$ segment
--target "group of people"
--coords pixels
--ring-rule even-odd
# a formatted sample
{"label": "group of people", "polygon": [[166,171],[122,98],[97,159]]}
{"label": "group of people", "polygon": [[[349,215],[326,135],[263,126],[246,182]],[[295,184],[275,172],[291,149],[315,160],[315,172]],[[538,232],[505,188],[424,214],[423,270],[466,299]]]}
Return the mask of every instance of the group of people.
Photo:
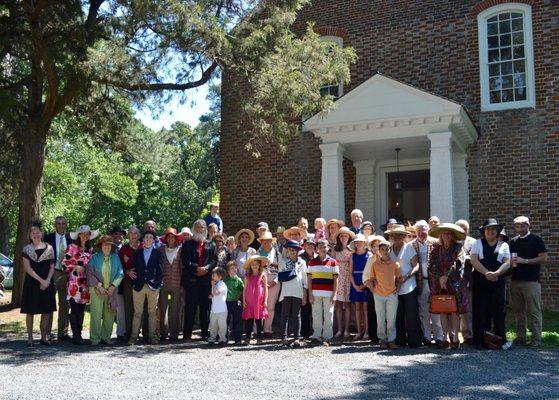
{"label": "group of people", "polygon": [[[516,236],[510,239],[496,219],[488,219],[479,229],[479,239],[471,238],[468,221],[442,222],[436,217],[405,225],[393,219],[381,226],[382,234],[376,234],[374,223],[364,220],[361,210],[352,210],[349,227],[342,220],[317,218],[311,234],[307,219],[302,218],[290,228],[278,227],[273,234],[266,222],[259,223],[254,231],[245,227],[232,236],[224,235],[218,204],[212,204],[210,214],[179,232],[170,226],[158,237],[155,221],[146,221],[141,232],[133,225],[126,231],[116,226],[105,236],[85,225],[68,234],[65,217],[56,217],[56,231],[44,236],[40,226],[34,224],[29,233],[30,243],[23,249],[23,263],[26,273],[20,312],[27,314],[28,346],[33,346],[33,315],[41,314],[41,344],[50,345],[53,313],[57,309],[54,294],[58,293],[58,340],[71,340],[76,344],[83,344],[82,334],[85,309],[89,303],[90,319],[89,339],[92,345],[109,344],[117,320],[117,340],[135,346],[141,331],[144,342],[156,344],[163,340],[192,340],[197,314],[201,339],[212,345],[249,344],[278,336],[282,347],[299,347],[305,343],[328,345],[335,341],[367,341],[384,349],[428,346],[456,349],[465,343],[479,348],[508,348],[505,326],[507,276],[511,276],[509,287],[517,333],[516,344],[527,344],[527,326],[532,333],[530,345],[540,347],[542,325],[540,267],[548,258],[542,238],[530,231],[530,220],[522,215],[513,220]],[[73,337],[67,334],[69,322]]]}

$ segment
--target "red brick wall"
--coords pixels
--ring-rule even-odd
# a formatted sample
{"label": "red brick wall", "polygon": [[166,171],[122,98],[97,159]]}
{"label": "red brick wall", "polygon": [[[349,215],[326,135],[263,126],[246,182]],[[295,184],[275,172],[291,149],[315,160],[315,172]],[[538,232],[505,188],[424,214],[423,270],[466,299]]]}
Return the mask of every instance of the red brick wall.
{"label": "red brick wall", "polygon": [[[550,254],[550,263],[542,272],[543,297],[547,308],[559,309],[559,189],[559,74],[559,1],[527,0],[522,2],[532,4],[537,104],[536,109],[528,109],[480,113],[480,100],[477,30],[477,14],[488,7],[504,1],[441,0],[316,0],[301,13],[295,29],[303,29],[306,21],[315,21],[318,32],[343,32],[344,44],[354,47],[360,59],[352,68],[352,83],[345,88],[346,93],[378,72],[392,78],[464,104],[468,109],[481,135],[477,142],[469,150],[468,166],[470,179],[470,220],[473,227],[479,226],[487,217],[496,217],[511,231],[513,217],[522,214],[530,216],[533,222],[533,231],[544,238]],[[234,99],[228,100],[225,95],[223,105],[223,131],[221,147],[222,166],[221,170],[222,212],[225,223],[235,229],[246,223],[252,225],[260,219],[288,225],[302,214],[312,220],[320,212],[320,153],[317,140],[305,136],[295,139],[288,159],[298,159],[291,164],[272,149],[263,160],[249,163],[242,147],[242,129],[232,128],[236,113]],[[263,186],[252,167],[257,166],[267,178],[276,180],[275,190],[261,192],[258,202],[255,196],[244,196],[245,191]],[[345,161],[346,207],[350,211],[355,201],[355,179],[349,163]],[[288,206],[277,203],[287,193],[304,201],[295,201]],[[286,183],[286,170],[290,171],[290,181]]]}

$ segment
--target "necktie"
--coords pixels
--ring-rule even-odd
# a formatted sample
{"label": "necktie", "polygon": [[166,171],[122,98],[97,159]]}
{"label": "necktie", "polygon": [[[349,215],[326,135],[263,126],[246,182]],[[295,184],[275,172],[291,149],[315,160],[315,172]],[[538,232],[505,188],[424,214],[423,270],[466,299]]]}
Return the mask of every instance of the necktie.
{"label": "necktie", "polygon": [[62,270],[62,262],[64,258],[66,249],[64,243],[64,236],[61,236],[60,239],[58,249],[58,250],[57,268]]}

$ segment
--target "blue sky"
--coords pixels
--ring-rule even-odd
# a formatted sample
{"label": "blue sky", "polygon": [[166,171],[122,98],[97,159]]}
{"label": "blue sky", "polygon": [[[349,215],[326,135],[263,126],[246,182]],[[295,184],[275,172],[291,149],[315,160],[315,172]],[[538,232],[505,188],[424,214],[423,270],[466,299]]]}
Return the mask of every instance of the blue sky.
{"label": "blue sky", "polygon": [[187,101],[181,103],[177,97],[165,105],[165,111],[158,115],[153,115],[147,107],[136,111],[136,118],[140,119],[145,125],[156,131],[164,127],[169,128],[175,121],[182,121],[187,123],[193,127],[197,125],[199,117],[209,110],[209,103],[206,99],[208,87],[209,86],[205,85],[196,89],[192,89],[187,92]]}

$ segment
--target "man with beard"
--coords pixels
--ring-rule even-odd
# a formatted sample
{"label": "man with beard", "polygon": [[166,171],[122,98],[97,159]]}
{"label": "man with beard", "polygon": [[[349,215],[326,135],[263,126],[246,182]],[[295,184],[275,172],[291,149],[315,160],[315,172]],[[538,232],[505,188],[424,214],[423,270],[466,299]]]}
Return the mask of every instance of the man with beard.
{"label": "man with beard", "polygon": [[185,291],[185,297],[184,340],[191,340],[192,333],[196,312],[199,308],[199,317],[202,340],[206,340],[208,336],[209,314],[211,301],[209,297],[211,290],[211,275],[213,270],[216,266],[217,260],[215,242],[207,240],[207,227],[204,220],[200,219],[194,223],[192,230],[192,239],[183,243],[181,253],[182,262],[184,267],[181,281],[181,285]]}

